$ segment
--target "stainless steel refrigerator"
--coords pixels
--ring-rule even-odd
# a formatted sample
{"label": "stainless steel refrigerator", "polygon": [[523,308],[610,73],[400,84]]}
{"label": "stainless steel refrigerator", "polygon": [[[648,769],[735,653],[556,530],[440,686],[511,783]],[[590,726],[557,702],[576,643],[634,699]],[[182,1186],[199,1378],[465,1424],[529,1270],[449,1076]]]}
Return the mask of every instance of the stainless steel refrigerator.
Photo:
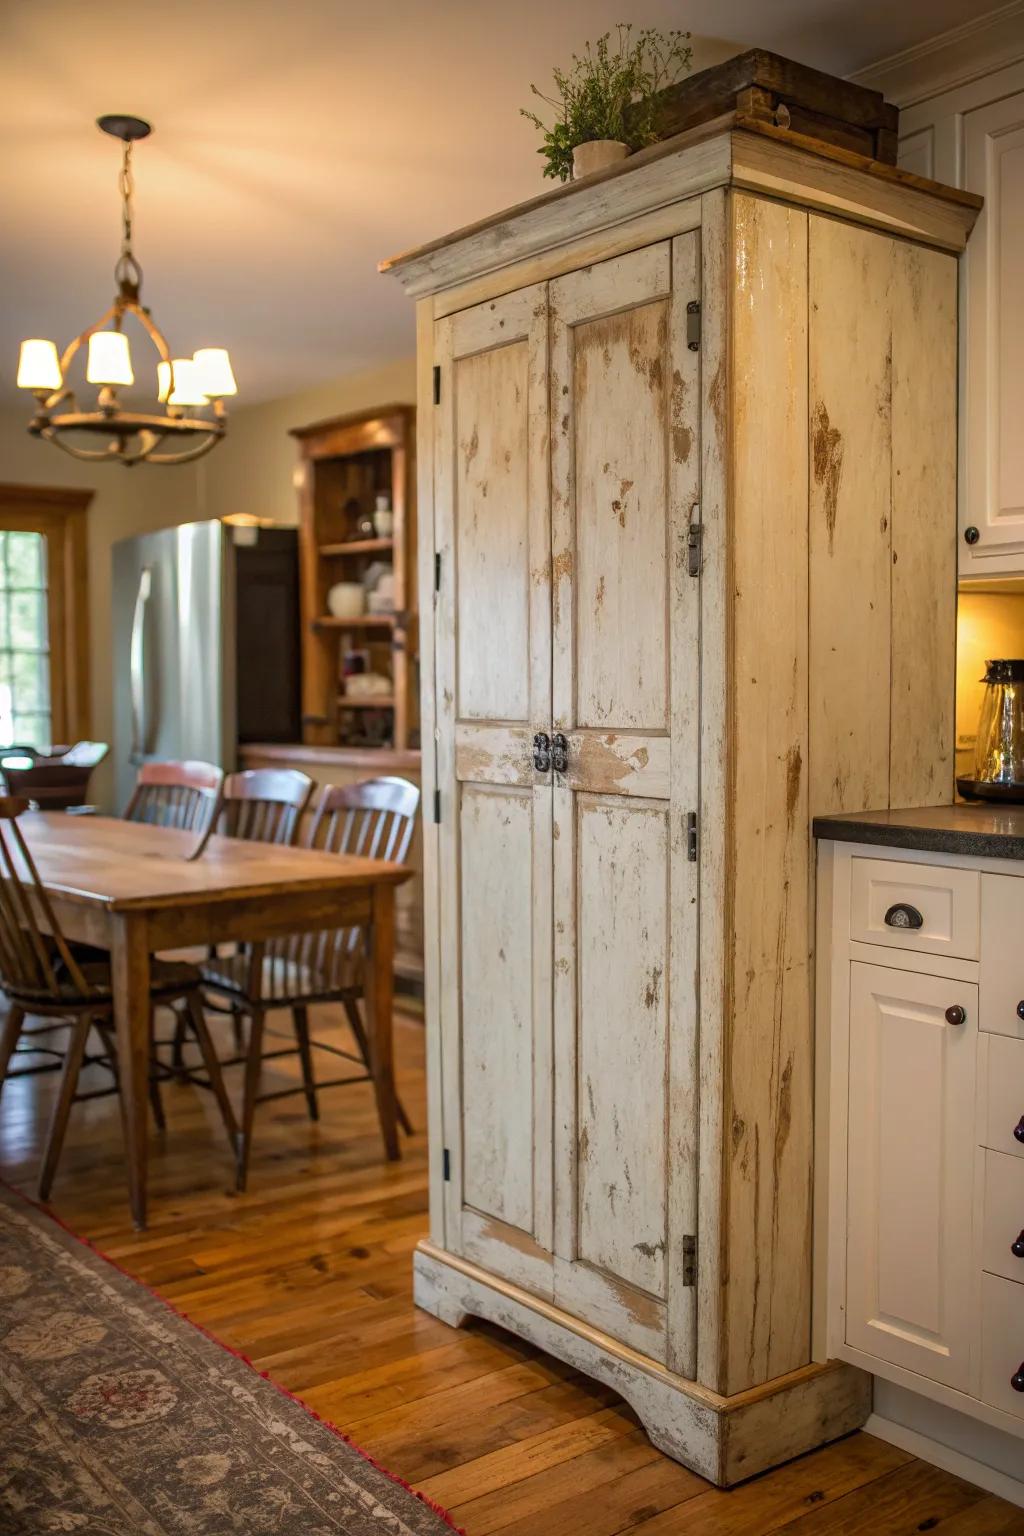
{"label": "stainless steel refrigerator", "polygon": [[115,808],[120,812],[129,798],[139,764],[147,760],[202,759],[232,770],[240,742],[297,742],[300,738],[299,630],[297,537],[295,528],[245,528],[215,520],[184,524],[113,544],[113,661]]}

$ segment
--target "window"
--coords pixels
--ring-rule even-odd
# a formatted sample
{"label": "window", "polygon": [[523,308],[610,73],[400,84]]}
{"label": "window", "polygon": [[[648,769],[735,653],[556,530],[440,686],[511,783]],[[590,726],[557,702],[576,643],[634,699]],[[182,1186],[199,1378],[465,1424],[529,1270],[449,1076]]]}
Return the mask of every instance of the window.
{"label": "window", "polygon": [[18,743],[45,748],[51,741],[49,629],[48,625],[46,537],[41,532],[0,530],[0,746],[7,747]]}
{"label": "window", "polygon": [[0,748],[18,745],[46,748],[54,744],[69,744],[88,736],[88,643],[85,514],[92,492],[0,484]]}

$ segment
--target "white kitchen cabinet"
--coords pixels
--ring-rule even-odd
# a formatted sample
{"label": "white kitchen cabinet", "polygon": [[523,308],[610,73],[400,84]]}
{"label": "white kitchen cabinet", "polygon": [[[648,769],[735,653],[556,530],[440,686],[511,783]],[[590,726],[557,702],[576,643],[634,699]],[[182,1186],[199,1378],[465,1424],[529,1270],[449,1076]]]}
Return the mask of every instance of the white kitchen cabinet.
{"label": "white kitchen cabinet", "polygon": [[961,387],[959,527],[960,573],[965,578],[1001,578],[1024,574],[1024,395],[1024,299],[1024,61],[1000,69],[902,110],[899,163],[906,169],[980,193],[986,200],[961,271]]}
{"label": "white kitchen cabinet", "polygon": [[972,1160],[962,1154],[972,1143],[977,1023],[977,986],[855,961],[850,968],[846,1339],[849,1345],[962,1390],[968,1388],[972,1321],[972,1253],[973,1189]]}
{"label": "white kitchen cabinet", "polygon": [[[817,1165],[822,1237],[816,1266],[824,1325],[822,1348],[895,1384],[1014,1436],[1024,1436],[1024,1039],[1011,1038],[1003,1016],[1019,989],[1024,860],[920,850],[929,822],[944,849],[959,830],[974,840],[985,812],[948,808],[816,821],[819,840],[819,930],[830,948],[819,969],[819,1122],[829,1146]],[[980,913],[980,943],[958,945],[959,953],[936,952],[927,942],[930,904],[944,891],[950,898],[946,926],[974,933]],[[916,848],[867,846],[895,821],[904,825]],[[1015,809],[992,818],[992,843],[1024,825]],[[878,906],[879,889],[887,899],[884,946],[865,920]]]}

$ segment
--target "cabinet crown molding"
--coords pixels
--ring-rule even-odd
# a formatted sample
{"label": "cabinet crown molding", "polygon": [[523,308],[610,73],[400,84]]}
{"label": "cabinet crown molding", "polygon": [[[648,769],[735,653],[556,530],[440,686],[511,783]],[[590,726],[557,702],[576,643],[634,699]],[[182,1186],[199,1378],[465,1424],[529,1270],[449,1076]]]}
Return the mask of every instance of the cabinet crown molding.
{"label": "cabinet crown molding", "polygon": [[979,197],[852,152],[737,113],[729,114],[651,146],[609,169],[565,185],[379,264],[380,273],[396,276],[409,296],[420,298],[545,253],[722,186],[776,197],[957,253],[963,250],[983,201]]}
{"label": "cabinet crown molding", "polygon": [[905,50],[880,60],[850,75],[850,81],[881,91],[886,99],[903,109],[915,105],[1024,59],[1024,0],[1011,0],[1007,4]]}

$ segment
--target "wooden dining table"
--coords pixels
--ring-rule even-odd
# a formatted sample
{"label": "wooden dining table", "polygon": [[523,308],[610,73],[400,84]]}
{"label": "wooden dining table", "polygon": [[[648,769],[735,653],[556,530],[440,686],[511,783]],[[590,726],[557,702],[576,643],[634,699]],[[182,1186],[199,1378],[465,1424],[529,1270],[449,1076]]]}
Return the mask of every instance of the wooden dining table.
{"label": "wooden dining table", "polygon": [[257,942],[289,934],[353,926],[364,928],[367,936],[365,999],[374,1083],[387,1155],[399,1157],[392,1028],[395,888],[411,876],[403,866],[362,857],[212,836],[199,859],[188,859],[195,847],[195,834],[107,817],[29,812],[19,822],[65,938],[109,950],[111,958],[113,1005],[131,1210],[136,1228],[144,1228],[147,1214],[147,1144],[151,957],[157,952],[232,942]]}

